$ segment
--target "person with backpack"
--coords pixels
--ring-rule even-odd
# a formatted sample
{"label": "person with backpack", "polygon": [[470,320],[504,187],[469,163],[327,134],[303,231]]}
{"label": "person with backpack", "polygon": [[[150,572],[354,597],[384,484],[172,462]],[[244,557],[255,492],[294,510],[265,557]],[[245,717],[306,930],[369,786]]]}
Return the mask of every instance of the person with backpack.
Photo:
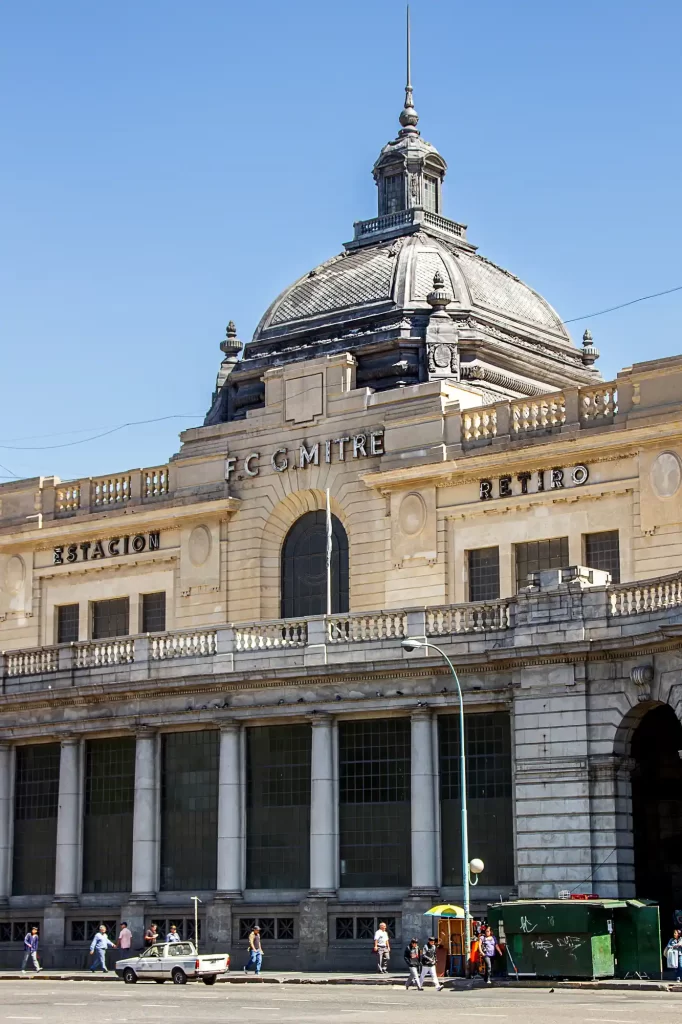
{"label": "person with backpack", "polygon": [[420,991],[423,991],[419,970],[420,966],[420,953],[418,939],[414,936],[405,948],[403,956],[408,969],[408,977],[405,984],[406,991],[413,985],[417,987]]}
{"label": "person with backpack", "polygon": [[437,991],[441,991],[444,986],[440,983],[437,975],[436,964],[437,948],[435,936],[430,936],[422,949],[420,958],[421,966],[420,982],[422,987],[426,978],[430,975],[432,979]]}

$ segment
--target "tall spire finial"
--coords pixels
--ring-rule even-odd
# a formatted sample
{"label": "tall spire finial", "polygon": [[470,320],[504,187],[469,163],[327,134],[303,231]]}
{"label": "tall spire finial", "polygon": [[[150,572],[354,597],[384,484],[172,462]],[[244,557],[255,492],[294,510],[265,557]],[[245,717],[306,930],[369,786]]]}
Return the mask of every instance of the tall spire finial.
{"label": "tall spire finial", "polygon": [[416,127],[419,118],[413,103],[413,91],[411,81],[411,42],[410,11],[408,3],[406,15],[406,76],[405,99],[404,108],[399,117],[399,120],[403,130],[402,134],[418,134]]}

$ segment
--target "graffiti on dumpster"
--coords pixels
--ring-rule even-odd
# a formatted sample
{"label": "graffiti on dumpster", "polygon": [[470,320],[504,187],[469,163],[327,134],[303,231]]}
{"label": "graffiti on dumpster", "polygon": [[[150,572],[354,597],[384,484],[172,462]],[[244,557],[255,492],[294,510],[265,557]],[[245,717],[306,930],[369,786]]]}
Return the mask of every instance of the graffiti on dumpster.
{"label": "graffiti on dumpster", "polygon": [[557,938],[557,945],[566,949],[571,957],[575,960],[577,959],[576,950],[582,946],[583,942],[579,937],[567,935],[568,936],[562,936]]}
{"label": "graffiti on dumpster", "polygon": [[534,931],[538,924],[532,925],[530,921],[526,916],[521,916],[520,927],[522,932],[527,933]]}
{"label": "graffiti on dumpster", "polygon": [[553,944],[545,939],[539,939],[531,942],[531,946],[539,952],[544,954],[547,959],[550,951],[553,947]]}

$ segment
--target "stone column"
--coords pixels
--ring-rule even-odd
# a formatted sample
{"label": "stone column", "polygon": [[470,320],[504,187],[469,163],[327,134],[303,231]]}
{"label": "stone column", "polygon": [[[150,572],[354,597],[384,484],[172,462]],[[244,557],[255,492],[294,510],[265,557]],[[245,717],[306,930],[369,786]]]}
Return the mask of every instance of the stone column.
{"label": "stone column", "polygon": [[427,711],[418,711],[411,716],[411,803],[412,895],[430,897],[438,893],[439,881],[437,870],[438,860],[438,834],[435,798],[436,790],[434,782],[437,769],[433,738],[432,715]]}
{"label": "stone column", "polygon": [[336,870],[336,849],[337,845],[334,778],[333,739],[335,724],[332,718],[321,714],[312,717],[310,844],[310,891],[312,896],[335,896],[337,887]]}
{"label": "stone column", "polygon": [[12,768],[13,759],[11,746],[4,741],[0,741],[0,905],[6,905],[11,892],[12,876]]}
{"label": "stone column", "polygon": [[157,736],[152,730],[144,729],[137,732],[135,760],[135,780],[132,855],[132,900],[137,902],[155,899],[158,886],[159,854],[159,825],[158,818],[159,806],[158,791],[159,787],[157,749]]}
{"label": "stone column", "polygon": [[240,899],[242,895],[242,885],[244,858],[244,840],[242,801],[244,773],[242,761],[241,729],[239,723],[232,721],[221,725],[219,773],[217,876],[217,898],[228,899]]}
{"label": "stone column", "polygon": [[56,848],[55,903],[68,903],[77,901],[80,887],[81,871],[82,830],[81,826],[82,794],[81,767],[82,763],[80,739],[69,737],[61,741]]}

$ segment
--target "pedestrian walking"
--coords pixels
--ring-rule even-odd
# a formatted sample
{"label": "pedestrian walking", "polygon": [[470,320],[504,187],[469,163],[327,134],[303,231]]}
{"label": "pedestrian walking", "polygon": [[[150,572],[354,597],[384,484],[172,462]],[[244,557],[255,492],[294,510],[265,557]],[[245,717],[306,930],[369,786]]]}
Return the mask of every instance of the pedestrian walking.
{"label": "pedestrian walking", "polygon": [[[668,970],[674,970],[676,974],[676,981],[680,982],[682,975],[682,933],[677,929],[675,929],[671,938],[665,947],[663,952]],[[24,962],[27,960],[25,956]]]}
{"label": "pedestrian walking", "polygon": [[40,972],[42,969],[39,964],[37,953],[38,953],[39,939],[38,928],[34,925],[24,937],[24,954],[22,962],[21,973],[25,974],[28,961],[31,960],[36,972]]}
{"label": "pedestrian walking", "polygon": [[413,985],[423,992],[423,988],[420,977],[420,953],[418,939],[414,936],[405,948],[403,956],[408,969],[408,976],[405,985],[406,991]]}
{"label": "pedestrian walking", "polygon": [[436,938],[431,935],[422,949],[420,958],[421,966],[420,982],[422,987],[425,980],[429,975],[432,979],[437,991],[441,991],[444,987],[439,981],[436,969],[436,959],[437,951]]}
{"label": "pedestrian walking", "polygon": [[89,971],[94,972],[99,965],[103,973],[109,973],[106,964],[106,949],[113,948],[115,944],[108,938],[106,926],[101,925],[98,931],[93,938],[90,948],[90,954],[96,956]]}
{"label": "pedestrian walking", "polygon": [[390,957],[390,939],[387,930],[387,926],[385,922],[380,922],[379,927],[375,933],[373,950],[377,957],[378,972],[383,974],[388,973],[388,964]]}
{"label": "pedestrian walking", "polygon": [[116,960],[127,958],[130,954],[132,943],[132,933],[128,926],[126,921],[121,923],[117,944],[118,950],[116,956]]}
{"label": "pedestrian walking", "polygon": [[260,975],[262,964],[263,952],[259,926],[255,925],[248,936],[248,960],[243,969],[246,974],[252,965],[256,976]]}
{"label": "pedestrian walking", "polygon": [[502,955],[502,951],[498,943],[496,936],[492,933],[492,928],[488,925],[479,939],[480,951],[480,955],[483,961],[485,982],[488,986],[492,984],[492,968],[493,960],[496,954]]}
{"label": "pedestrian walking", "polygon": [[181,938],[177,931],[176,925],[172,924],[168,933],[166,936],[166,942],[171,944],[181,942]]}
{"label": "pedestrian walking", "polygon": [[157,925],[153,923],[146,929],[144,936],[144,944],[145,948],[149,948],[158,941],[158,929]]}

